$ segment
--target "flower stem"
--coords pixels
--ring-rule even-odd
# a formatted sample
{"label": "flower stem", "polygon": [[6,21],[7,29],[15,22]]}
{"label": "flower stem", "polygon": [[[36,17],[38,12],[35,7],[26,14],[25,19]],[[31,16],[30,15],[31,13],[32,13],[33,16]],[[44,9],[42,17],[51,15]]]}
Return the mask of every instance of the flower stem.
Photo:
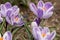
{"label": "flower stem", "polygon": [[0,25],[1,29],[0,27],[0,33],[2,33],[4,22],[5,24],[5,19],[4,19],[1,26]]}

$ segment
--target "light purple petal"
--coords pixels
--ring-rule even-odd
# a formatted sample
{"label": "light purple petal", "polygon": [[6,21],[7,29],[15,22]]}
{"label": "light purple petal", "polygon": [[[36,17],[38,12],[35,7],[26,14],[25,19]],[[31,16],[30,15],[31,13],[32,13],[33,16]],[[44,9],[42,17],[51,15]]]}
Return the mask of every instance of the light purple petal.
{"label": "light purple petal", "polygon": [[1,13],[4,18],[6,15],[6,9],[4,5],[5,4],[1,4],[0,8],[1,6]]}
{"label": "light purple petal", "polygon": [[12,35],[10,31],[7,31],[3,36],[3,40],[12,40]]}
{"label": "light purple petal", "polygon": [[49,13],[44,13],[43,15],[43,19],[47,19],[51,17],[53,13],[54,12],[47,12]]}
{"label": "light purple petal", "polygon": [[40,36],[39,35],[37,32],[41,32],[40,31],[39,27],[34,27],[32,31],[32,33],[35,39],[39,39]]}
{"label": "light purple petal", "polygon": [[46,33],[50,32],[49,28],[48,27],[44,27],[43,31]]}
{"label": "light purple petal", "polygon": [[45,5],[46,10],[47,10],[51,7],[53,6],[51,2],[46,2]]}
{"label": "light purple petal", "polygon": [[7,16],[6,15],[6,19],[7,23],[11,24],[11,18]]}
{"label": "light purple petal", "polygon": [[6,13],[6,17],[5,17],[7,22],[10,24],[11,24],[11,19],[12,15],[11,17],[12,11],[13,10],[8,10]]}
{"label": "light purple petal", "polygon": [[48,37],[47,35],[48,40],[53,40],[56,35],[56,31],[53,31]]}
{"label": "light purple petal", "polygon": [[7,2],[6,1],[5,6],[7,9],[12,7],[11,3]]}
{"label": "light purple petal", "polygon": [[43,1],[39,1],[37,5],[38,8],[42,8],[44,5]]}
{"label": "light purple petal", "polygon": [[12,7],[12,15],[18,15],[18,14],[20,10],[18,7],[18,5],[17,7],[16,5]]}
{"label": "light purple petal", "polygon": [[37,33],[40,32],[40,29],[36,23],[37,22],[33,22],[31,23],[32,31],[33,36],[35,39],[39,39],[40,38],[40,34]]}
{"label": "light purple petal", "polygon": [[43,14],[43,10],[39,9],[37,11],[38,15],[37,16],[38,18],[42,18]]}
{"label": "light purple petal", "polygon": [[29,6],[31,11],[36,15],[37,15],[37,8],[34,3],[30,3],[30,5]]}
{"label": "light purple petal", "polygon": [[11,17],[11,21],[12,25],[17,26],[23,26],[24,24],[23,19],[18,15],[17,14],[16,17],[18,17],[19,18],[18,22],[14,21],[14,18],[15,16],[13,16]]}
{"label": "light purple petal", "polygon": [[11,17],[12,11],[13,10],[9,10],[6,12],[6,16]]}

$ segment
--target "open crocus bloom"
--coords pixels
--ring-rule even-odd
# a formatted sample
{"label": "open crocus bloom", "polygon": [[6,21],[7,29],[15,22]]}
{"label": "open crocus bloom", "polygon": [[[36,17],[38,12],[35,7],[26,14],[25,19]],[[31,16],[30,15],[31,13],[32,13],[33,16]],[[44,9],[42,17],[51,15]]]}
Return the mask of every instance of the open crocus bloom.
{"label": "open crocus bloom", "polygon": [[36,7],[34,3],[30,3],[30,5],[29,6],[31,10],[37,17],[46,19],[52,16],[53,12],[53,8],[54,8],[51,2],[48,2],[44,3],[43,1],[39,1]]}
{"label": "open crocus bloom", "polygon": [[56,34],[56,31],[53,31],[51,34],[49,29],[50,28],[46,27],[43,28],[39,26],[38,28],[38,25],[35,23],[37,22],[32,22],[31,27],[32,25],[32,33],[35,39],[36,40],[53,40]]}
{"label": "open crocus bloom", "polygon": [[2,38],[0,33],[0,40],[12,40],[12,36],[11,32],[8,31],[6,32],[5,33],[3,36]]}
{"label": "open crocus bloom", "polygon": [[1,10],[0,10],[3,17],[7,16],[6,15],[7,10],[11,8],[13,6],[8,2],[4,3],[6,4],[1,4],[0,6]]}
{"label": "open crocus bloom", "polygon": [[16,26],[20,26],[24,25],[24,23],[21,15],[19,15],[19,9],[16,5],[14,6],[7,11],[6,14],[6,21],[10,24]]}

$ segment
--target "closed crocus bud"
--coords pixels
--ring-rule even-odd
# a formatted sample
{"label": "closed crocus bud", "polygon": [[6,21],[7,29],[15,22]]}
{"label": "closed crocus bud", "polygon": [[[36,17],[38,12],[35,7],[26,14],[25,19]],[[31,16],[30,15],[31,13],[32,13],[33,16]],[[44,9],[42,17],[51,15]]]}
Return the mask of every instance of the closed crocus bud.
{"label": "closed crocus bud", "polygon": [[34,3],[30,3],[30,5],[29,6],[31,11],[38,17],[42,19],[46,19],[52,16],[53,12],[53,9],[54,7],[51,2],[47,2],[45,3],[41,0],[40,0],[37,5],[37,7]]}
{"label": "closed crocus bud", "polygon": [[35,40],[53,40],[56,35],[56,31],[55,30],[52,32],[51,33],[48,27],[41,28],[43,27],[39,26],[38,26],[36,22],[32,22],[31,25],[32,29],[32,33]]}

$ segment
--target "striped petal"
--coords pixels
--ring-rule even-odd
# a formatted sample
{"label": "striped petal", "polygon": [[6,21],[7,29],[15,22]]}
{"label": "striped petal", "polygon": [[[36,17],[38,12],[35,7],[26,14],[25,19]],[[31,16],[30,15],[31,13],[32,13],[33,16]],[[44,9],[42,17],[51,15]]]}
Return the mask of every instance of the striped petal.
{"label": "striped petal", "polygon": [[5,34],[3,36],[3,40],[12,40],[12,35],[10,31],[9,31],[5,32]]}
{"label": "striped petal", "polygon": [[44,2],[43,1],[39,1],[37,5],[38,8],[43,8],[44,4]]}
{"label": "striped petal", "polygon": [[46,2],[45,5],[45,7],[47,10],[53,6],[51,2]]}
{"label": "striped petal", "polygon": [[36,15],[37,15],[37,8],[34,3],[30,3],[30,5],[29,6],[31,11]]}
{"label": "striped petal", "polygon": [[3,5],[5,5],[6,9],[8,9],[12,7],[11,3],[7,2]]}

